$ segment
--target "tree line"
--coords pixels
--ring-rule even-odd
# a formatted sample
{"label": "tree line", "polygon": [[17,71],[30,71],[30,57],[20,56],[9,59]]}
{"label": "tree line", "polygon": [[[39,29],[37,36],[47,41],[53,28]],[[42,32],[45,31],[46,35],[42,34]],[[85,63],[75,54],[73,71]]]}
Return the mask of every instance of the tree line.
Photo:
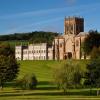
{"label": "tree line", "polygon": [[54,38],[55,37],[59,35],[60,34],[62,33],[53,32],[49,32],[39,31],[33,31],[35,32],[22,33],[18,33],[6,35],[0,35],[0,41],[20,41],[18,40],[23,41],[27,41],[35,43],[41,43],[46,42],[50,44],[51,44]]}

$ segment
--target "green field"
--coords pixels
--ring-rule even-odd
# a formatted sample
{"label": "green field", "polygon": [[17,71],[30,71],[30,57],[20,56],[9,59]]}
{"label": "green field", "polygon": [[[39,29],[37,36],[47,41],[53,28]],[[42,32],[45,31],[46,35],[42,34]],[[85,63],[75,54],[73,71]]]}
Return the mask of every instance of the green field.
{"label": "green field", "polygon": [[[20,66],[20,70],[18,78],[20,78],[27,73],[35,73],[35,74],[37,77],[39,81],[52,81],[53,77],[53,73],[55,68],[61,67],[61,65],[65,62],[69,62],[67,61],[21,61],[19,62],[21,67]],[[81,60],[75,60],[71,62],[75,63],[79,63],[80,67],[84,70],[86,69],[86,63],[88,63],[88,61],[83,60],[79,61]]]}
{"label": "green field", "polygon": [[[7,85],[6,85],[4,89],[0,91],[0,100],[91,100],[89,99],[94,100],[99,100],[100,98],[99,96],[94,96],[96,95],[96,91],[94,88],[90,94],[90,89],[74,89],[68,90],[67,94],[65,95],[62,90],[57,90],[55,85],[54,82],[53,75],[55,68],[57,68],[61,66],[64,62],[67,62],[65,61],[20,61],[17,63],[20,63],[20,69],[19,74],[17,78],[17,79],[21,79],[25,74],[34,73],[36,76],[38,80],[38,85],[36,90],[23,90],[13,87],[13,84]],[[74,60],[73,63],[79,63],[80,67],[84,70],[86,70],[86,64],[90,61],[80,60],[82,61]]]}

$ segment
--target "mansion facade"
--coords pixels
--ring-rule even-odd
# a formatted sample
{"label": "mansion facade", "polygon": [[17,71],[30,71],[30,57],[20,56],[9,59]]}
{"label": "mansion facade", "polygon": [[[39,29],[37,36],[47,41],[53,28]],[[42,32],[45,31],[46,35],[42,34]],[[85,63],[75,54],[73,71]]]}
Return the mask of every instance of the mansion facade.
{"label": "mansion facade", "polygon": [[26,46],[22,45],[15,46],[15,56],[17,60],[56,60],[73,59],[85,59],[86,57],[84,53],[81,48],[82,46],[82,44],[88,33],[84,32],[84,18],[76,17],[67,17],[69,18],[65,18],[64,25],[64,34],[57,37],[56,36],[52,43],[52,46],[48,46],[48,44],[46,43],[34,44],[30,44]]}

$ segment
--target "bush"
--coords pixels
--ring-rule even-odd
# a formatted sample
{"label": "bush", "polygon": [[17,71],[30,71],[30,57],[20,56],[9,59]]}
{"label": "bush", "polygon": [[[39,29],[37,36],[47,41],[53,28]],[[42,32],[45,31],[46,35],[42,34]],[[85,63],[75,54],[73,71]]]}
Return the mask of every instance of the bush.
{"label": "bush", "polygon": [[33,74],[29,75],[31,74],[26,74],[22,79],[17,82],[17,85],[21,87],[23,89],[35,89],[37,85],[37,80],[35,75]]}
{"label": "bush", "polygon": [[78,64],[74,64],[71,62],[66,62],[68,63],[64,63],[63,66],[62,66],[54,71],[54,76],[55,82],[58,88],[59,89],[63,89],[64,91],[65,94],[67,90],[67,89],[74,88],[79,88],[81,85],[81,80],[83,76],[83,73],[81,69]]}

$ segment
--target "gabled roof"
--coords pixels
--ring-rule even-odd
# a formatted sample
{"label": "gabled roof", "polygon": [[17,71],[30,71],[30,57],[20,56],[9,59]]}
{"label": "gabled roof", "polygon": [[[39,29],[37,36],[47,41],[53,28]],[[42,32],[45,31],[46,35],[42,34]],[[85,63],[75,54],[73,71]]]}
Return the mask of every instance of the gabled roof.
{"label": "gabled roof", "polygon": [[88,32],[81,32],[76,36],[85,36],[89,34]]}

